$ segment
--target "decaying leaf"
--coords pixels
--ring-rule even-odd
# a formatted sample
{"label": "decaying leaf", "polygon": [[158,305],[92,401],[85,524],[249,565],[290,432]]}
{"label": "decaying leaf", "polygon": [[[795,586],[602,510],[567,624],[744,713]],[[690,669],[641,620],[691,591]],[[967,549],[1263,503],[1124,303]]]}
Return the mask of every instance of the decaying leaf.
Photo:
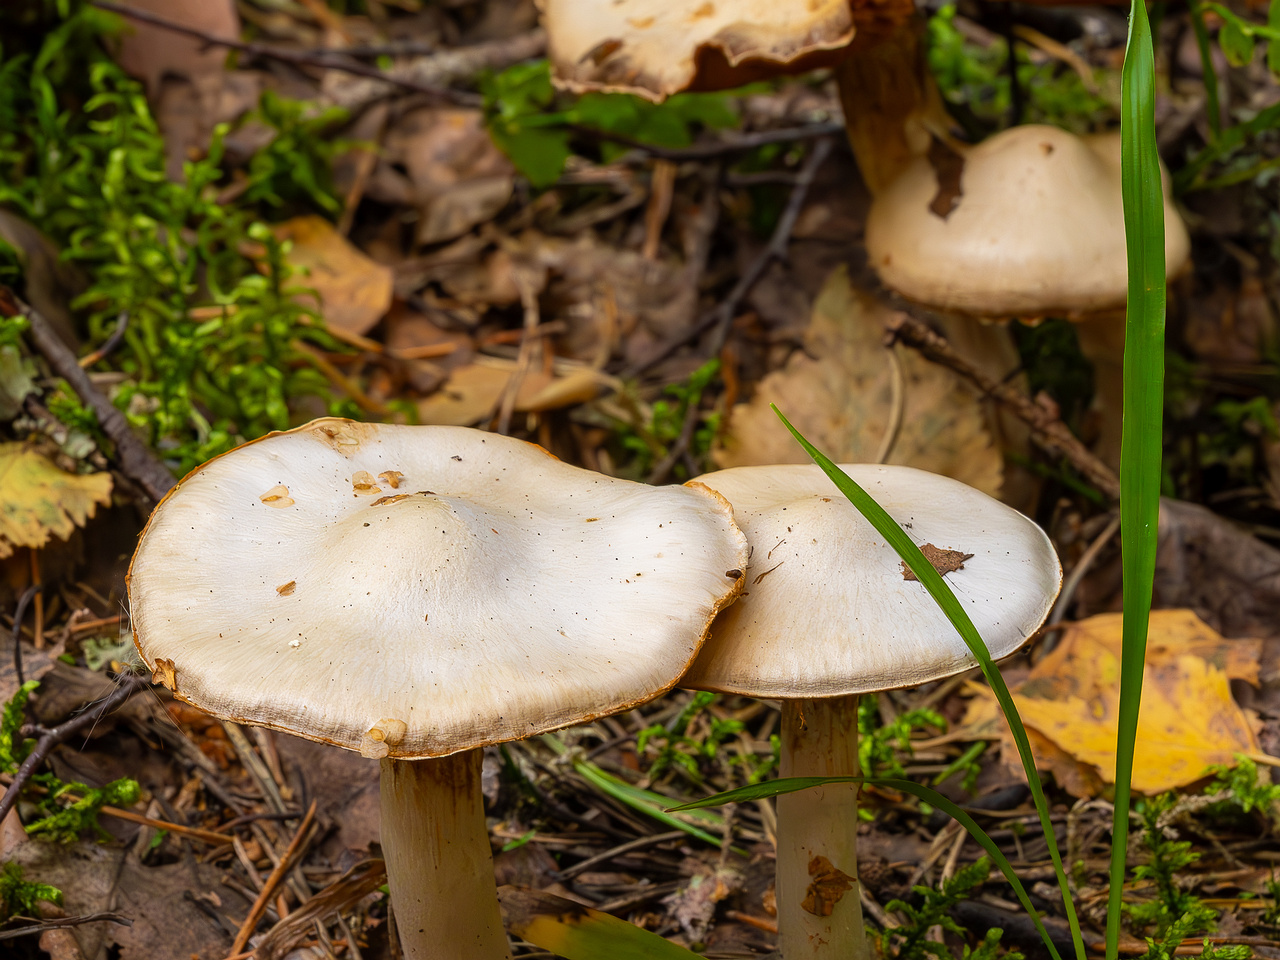
{"label": "decaying leaf", "polygon": [[[224,71],[227,54],[226,48],[181,35],[160,27],[136,21],[127,21],[127,29],[121,39],[118,60],[126,71],[145,81],[149,94],[156,95],[164,75],[171,74],[197,81],[206,76],[216,76]],[[125,5],[162,16],[168,20],[204,32],[213,37],[236,41],[240,34],[240,22],[234,0],[124,0]]]}
{"label": "decaying leaf", "polygon": [[714,920],[717,904],[742,889],[744,879],[740,871],[731,865],[705,861],[690,857],[682,865],[682,871],[691,873],[688,883],[662,901],[669,914],[692,941],[704,941]]}
{"label": "decaying leaf", "polygon": [[[815,302],[803,349],[792,355],[784,368],[761,379],[750,402],[735,406],[728,430],[712,457],[719,466],[805,462],[805,455],[769,407],[773,402],[812,443],[837,462],[867,462],[875,458],[892,415],[893,363],[882,340],[885,309],[854,288],[842,267],[829,278]],[[953,477],[992,495],[999,495],[1003,472],[1001,456],[985,426],[979,399],[951,372],[901,348],[897,356],[902,369],[904,396],[900,430],[887,462],[906,465]]]}
{"label": "decaying leaf", "polygon": [[811,915],[825,917],[831,916],[835,906],[856,883],[856,878],[850,876],[833,865],[829,859],[824,856],[816,856],[811,859],[808,869],[812,879],[806,891],[806,895],[800,907]]}
{"label": "decaying leaf", "polygon": [[420,214],[416,232],[417,243],[430,244],[457,237],[496,215],[511,198],[514,187],[514,167],[498,149],[487,131],[481,111],[449,108],[424,108],[408,113],[387,137],[384,163],[400,162],[406,168]]}
{"label": "decaying leaf", "polygon": [[[302,215],[275,227],[276,236],[293,244],[285,257],[292,266],[307,269],[307,275],[297,278],[299,285],[312,289],[319,297],[319,308],[327,324],[357,334],[364,334],[379,322],[390,306],[393,292],[393,273],[391,269],[370,259],[353,246],[323,217]],[[306,293],[306,300],[314,304],[314,298]]]}
{"label": "decaying leaf", "polygon": [[[417,404],[421,423],[452,425],[474,425],[493,416],[515,372],[512,367],[475,363],[456,369],[441,388]],[[538,412],[570,406],[593,399],[609,382],[609,378],[593,370],[585,368],[562,376],[554,376],[540,371],[530,371],[522,379],[518,388],[513,409],[517,412]]]}
{"label": "decaying leaf", "polygon": [[[951,572],[963,569],[965,561],[973,558],[974,554],[952,549],[940,548],[930,543],[926,543],[919,548],[927,560],[942,577]],[[906,563],[901,563],[904,581],[919,581],[915,574]]]}
{"label": "decaying leaf", "polygon": [[93,516],[98,505],[109,505],[112,486],[112,476],[107,472],[79,475],[63,471],[40,452],[21,443],[0,444],[0,558],[10,556],[16,547],[42,547],[53,537],[64,539]]}
{"label": "decaying leaf", "polygon": [[[1257,754],[1260,749],[1247,717],[1232,698],[1229,683],[1234,678],[1257,684],[1261,640],[1223,638],[1189,610],[1161,610],[1152,612],[1132,783],[1135,791],[1153,793],[1193,783],[1213,764],[1231,764],[1236,753]],[[1122,620],[1120,614],[1102,614],[1070,626],[1055,649],[1032,669],[1025,680],[1012,687],[1013,698],[1028,729],[1040,764],[1053,771],[1061,786],[1073,792],[1087,791],[1097,783],[1114,781]],[[983,687],[978,690],[965,722],[973,734],[1008,736],[992,696]],[[1055,749],[1043,752],[1041,739]]]}

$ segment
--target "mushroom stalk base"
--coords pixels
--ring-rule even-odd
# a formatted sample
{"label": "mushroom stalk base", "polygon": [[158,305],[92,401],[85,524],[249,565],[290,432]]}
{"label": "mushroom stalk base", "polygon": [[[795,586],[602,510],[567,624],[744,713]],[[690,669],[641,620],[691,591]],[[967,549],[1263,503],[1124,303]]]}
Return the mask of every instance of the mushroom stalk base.
{"label": "mushroom stalk base", "polygon": [[472,750],[442,758],[412,761],[381,760],[381,839],[398,933],[406,960],[511,960],[496,894],[492,855],[484,816],[480,779],[482,751]]}
{"label": "mushroom stalk base", "polygon": [[[869,960],[870,955],[863,922],[856,852],[858,784],[832,784],[777,797],[778,843],[776,886],[780,953],[783,960]],[[857,695],[817,700],[783,701],[780,776],[857,776]]]}

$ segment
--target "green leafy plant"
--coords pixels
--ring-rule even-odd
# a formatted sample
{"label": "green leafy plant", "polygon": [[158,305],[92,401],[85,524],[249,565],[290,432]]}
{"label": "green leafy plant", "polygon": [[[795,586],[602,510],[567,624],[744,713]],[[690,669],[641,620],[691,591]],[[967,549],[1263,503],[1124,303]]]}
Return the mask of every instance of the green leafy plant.
{"label": "green leafy plant", "polygon": [[38,903],[43,901],[57,905],[63,904],[63,895],[60,890],[50,885],[25,880],[23,868],[18,864],[6,861],[0,869],[0,923],[16,916],[33,917],[39,916]]}
{"label": "green leafy plant", "polygon": [[549,63],[544,60],[519,64],[481,79],[487,128],[495,143],[535,187],[547,187],[557,180],[574,148],[576,135],[592,135],[601,159],[608,161],[627,149],[627,140],[669,148],[688,147],[697,128],[718,129],[736,127],[739,121],[726,94],[677,94],[658,104],[632,95],[593,93],[572,100],[557,93],[551,83]]}
{"label": "green leafy plant", "polygon": [[1142,842],[1148,853],[1149,861],[1134,868],[1134,879],[1149,881],[1154,884],[1157,895],[1155,900],[1130,906],[1129,911],[1134,920],[1145,925],[1154,925],[1158,937],[1164,936],[1176,925],[1182,932],[1178,940],[1213,929],[1218,914],[1179,884],[1177,874],[1199,859],[1199,854],[1192,851],[1190,841],[1179,840],[1167,820],[1179,800],[1175,793],[1167,793],[1146,800],[1136,807],[1144,827]]}
{"label": "green leafy plant", "polygon": [[333,107],[317,110],[310,103],[285,98],[269,90],[262,93],[257,110],[246,116],[242,122],[259,122],[272,129],[274,134],[269,143],[255,153],[248,163],[246,184],[242,199],[247,204],[260,204],[279,212],[290,212],[291,208],[316,208],[336,217],[341,211],[341,203],[334,190],[332,174],[333,160],[354,145],[352,141],[331,137],[332,131],[345,123],[349,116],[345,108]]}
{"label": "green leafy plant", "polygon": [[[969,132],[980,134],[1005,124],[1009,115],[1011,94],[1007,66],[1008,50],[1002,43],[984,47],[969,41],[954,25],[956,6],[946,3],[928,21],[927,36],[929,65],[946,100],[970,113],[986,129]],[[1111,115],[1111,105],[1086,87],[1077,73],[1056,63],[1033,64],[1025,51],[1015,44],[1018,83],[1027,96],[1026,120],[1057,125],[1081,133],[1090,132]]]}
{"label": "green leafy plant", "polygon": [[[110,362],[127,375],[112,399],[181,473],[246,439],[290,425],[290,401],[307,393],[329,399],[328,385],[299,341],[340,350],[296,297],[282,249],[250,200],[219,203],[225,128],[218,128],[204,158],[186,163],[181,182],[167,178],[165,146],[139,84],[125,75],[96,45],[104,21],[81,3],[72,3],[64,20],[31,52],[7,57],[0,65],[0,117],[12,117],[12,125],[0,124],[0,199],[53,238],[89,277],[89,288],[72,304],[86,319],[91,344],[104,342],[123,310],[129,319],[124,341]],[[258,119],[276,126],[276,136],[250,164],[247,193],[263,206],[302,200],[333,209],[323,170],[332,152],[314,134],[333,117],[308,118],[302,107],[277,98],[264,97]],[[64,61],[73,49],[84,60],[71,78]],[[331,401],[331,413],[351,413],[350,406]]]}
{"label": "green leafy plant", "polygon": [[[704,394],[719,372],[719,359],[711,359],[698,368],[683,383],[671,384],[664,389],[663,396],[651,405],[647,423],[638,412],[639,404],[632,401],[638,411],[632,422],[616,421],[614,425],[623,456],[623,474],[643,478],[663,458],[681,433],[690,410],[699,407]],[[699,420],[688,445],[688,451],[695,463],[705,463],[713,441],[719,430],[722,418],[718,411],[699,415]],[[676,464],[671,472],[679,479],[689,479],[683,464]]]}
{"label": "green leafy plant", "polygon": [[[890,940],[896,941],[896,957],[900,960],[950,960],[952,954],[946,944],[928,937],[934,926],[963,938],[965,932],[950,915],[957,903],[971,896],[990,875],[991,862],[983,856],[972,864],[962,868],[939,888],[917,885],[912,888],[919,899],[918,905],[898,898],[886,904],[885,910],[902,914],[906,920],[901,926],[884,932],[881,939],[881,952],[890,955],[886,947]],[[988,930],[979,945],[971,950],[966,944],[961,960],[995,960],[1003,931],[997,927]],[[1003,953],[1007,960],[1024,960],[1024,955],[1014,949]]]}
{"label": "green leafy plant", "polygon": [[[744,728],[743,722],[718,718],[707,713],[707,708],[720,698],[716,694],[700,691],[694,694],[689,703],[668,726],[657,724],[641,730],[637,737],[636,753],[643,755],[650,744],[656,745],[655,755],[647,772],[651,780],[655,780],[673,766],[680,769],[695,783],[703,783],[698,761],[715,759],[725,741],[737,737]],[[705,717],[701,735],[693,736],[689,733],[691,723],[699,717]]]}
{"label": "green leafy plant", "polygon": [[[105,839],[110,837],[97,821],[97,816],[104,804],[131,806],[140,797],[140,787],[136,781],[124,777],[97,789],[84,784],[64,782],[51,773],[36,773],[29,782],[41,788],[41,792],[31,791],[30,799],[35,808],[36,819],[26,826],[27,833],[62,842],[71,842],[88,830]],[[23,684],[0,712],[0,773],[15,774],[34,746],[36,741],[21,736],[25,707],[33,691],[40,685],[34,680]]]}

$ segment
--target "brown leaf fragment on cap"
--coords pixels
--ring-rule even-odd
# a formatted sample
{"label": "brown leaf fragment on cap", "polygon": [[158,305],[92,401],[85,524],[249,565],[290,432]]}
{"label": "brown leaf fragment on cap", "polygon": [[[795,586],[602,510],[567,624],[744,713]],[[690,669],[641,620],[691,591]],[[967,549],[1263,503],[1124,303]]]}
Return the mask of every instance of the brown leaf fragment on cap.
{"label": "brown leaf fragment on cap", "polygon": [[177,693],[176,674],[176,669],[173,659],[156,658],[153,671],[152,682],[161,684],[172,691]]}
{"label": "brown leaf fragment on cap", "polygon": [[826,856],[814,856],[809,863],[809,874],[813,879],[807,889],[805,898],[801,904],[802,909],[815,916],[827,917],[831,915],[835,906],[853,886],[857,879],[836,868]]}
{"label": "brown leaf fragment on cap", "polygon": [[288,596],[294,594],[296,587],[296,580],[292,580],[276,588],[276,592],[281,596]]}
{"label": "brown leaf fragment on cap", "polygon": [[278,484],[259,497],[260,501],[265,504],[277,508],[282,508],[294,505],[295,503],[294,499],[290,497],[288,487],[282,484]]}
{"label": "brown leaf fragment on cap", "polygon": [[937,190],[929,206],[930,212],[945,221],[959,204],[963,195],[962,178],[965,163],[964,157],[942,142],[934,139],[927,156],[928,160],[934,170],[937,181]]}
{"label": "brown leaf fragment on cap", "polygon": [[353,489],[356,495],[370,495],[382,492],[380,487],[378,487],[372,474],[368,471],[362,470],[354,473],[352,479]]}
{"label": "brown leaf fragment on cap", "polygon": [[388,470],[378,474],[378,478],[384,481],[393,489],[398,489],[400,482],[404,475],[401,471]]}
{"label": "brown leaf fragment on cap", "polygon": [[[927,542],[920,548],[925,557],[938,573],[942,576],[954,571],[963,569],[965,561],[973,558],[973,554],[955,550],[939,548]],[[904,560],[901,564],[904,581],[918,581],[917,577]]]}

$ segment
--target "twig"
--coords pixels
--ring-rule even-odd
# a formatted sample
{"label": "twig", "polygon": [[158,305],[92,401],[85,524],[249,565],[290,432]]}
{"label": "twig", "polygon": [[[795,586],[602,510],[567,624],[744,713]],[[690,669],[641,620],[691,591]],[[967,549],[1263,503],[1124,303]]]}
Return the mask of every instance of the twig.
{"label": "twig", "polygon": [[905,377],[901,362],[895,348],[892,344],[885,349],[890,370],[891,397],[890,402],[890,417],[883,437],[873,463],[882,464],[887,463],[896,443],[901,427],[905,405]]}
{"label": "twig", "polygon": [[241,953],[266,909],[268,904],[276,889],[283,880],[295,857],[300,853],[304,838],[309,834],[316,810],[317,802],[313,800],[286,851],[270,873],[239,931],[229,952],[232,956]]}
{"label": "twig", "polygon": [[949,368],[974,384],[985,394],[1004,404],[1031,428],[1032,439],[1050,454],[1067,458],[1080,474],[1113,501],[1119,499],[1119,479],[1107,466],[1086,448],[1053,411],[1037,403],[1010,384],[998,382],[979,371],[954,351],[946,340],[923,323],[903,313],[898,313],[885,324],[889,343],[901,342],[920,352],[926,359]]}
{"label": "twig", "polygon": [[119,312],[116,325],[112,332],[99,348],[83,357],[79,358],[78,363],[83,369],[88,369],[111,354],[123,340],[128,327],[129,315],[128,310]]}
{"label": "twig", "polygon": [[558,880],[565,881],[601,863],[607,862],[618,856],[646,847],[684,838],[688,836],[684,831],[678,830],[641,837],[614,847],[602,853],[594,855],[571,866],[555,874]]}
{"label": "twig", "polygon": [[[0,931],[0,941],[14,939],[24,936],[43,933],[49,930],[73,927],[85,924],[99,922],[112,922],[132,927],[133,919],[121,914],[106,912],[92,914],[60,918],[53,920],[35,920],[29,925],[12,930]],[[27,918],[15,917],[15,921]]]}
{"label": "twig", "polygon": [[0,822],[6,816],[15,803],[22,788],[56,746],[85,727],[93,725],[125,702],[135,693],[149,685],[147,681],[132,676],[120,681],[116,689],[94,709],[88,710],[42,735],[14,775],[12,782],[0,800]]}
{"label": "twig", "polygon": [[144,23],[200,40],[207,44],[236,50],[250,55],[298,65],[325,68],[370,78],[422,94],[453,105],[476,107],[482,104],[482,98],[477,94],[454,90],[424,83],[409,77],[393,75],[361,62],[348,59],[337,54],[320,54],[308,51],[298,51],[271,45],[220,37],[194,27],[171,20],[146,11],[103,0],[90,0],[92,6],[138,22]]}
{"label": "twig", "polygon": [[768,244],[752,262],[728,295],[719,305],[644,359],[625,369],[620,376],[624,378],[633,378],[665,359],[685,344],[709,330],[715,328],[709,351],[713,356],[718,355],[727,338],[730,326],[740,303],[759,280],[772,261],[784,255],[794,226],[820,166],[830,153],[833,143],[830,137],[824,137],[815,143],[800,172],[787,205],[776,226]]}
{"label": "twig", "polygon": [[809,139],[826,139],[844,133],[844,123],[829,122],[795,127],[766,130],[697,144],[682,148],[661,147],[620,134],[587,127],[572,127],[576,132],[597,139],[618,143],[644,153],[648,157],[675,161],[704,160],[752,150],[765,145]]}
{"label": "twig", "polygon": [[24,684],[24,673],[21,649],[21,631],[27,608],[33,598],[40,589],[40,584],[30,584],[18,598],[13,618],[12,632],[13,652],[13,659],[16,677],[19,686]]}
{"label": "twig", "polygon": [[9,288],[0,286],[0,316],[9,317],[23,315],[30,324],[29,333],[34,344],[58,375],[65,379],[82,401],[93,410],[103,431],[115,444],[115,453],[121,472],[139,484],[148,497],[157,502],[175,485],[174,477],[133,432],[123,415],[93,384],[73,353],[61,341],[47,320],[34,309],[17,298]]}
{"label": "twig", "polygon": [[1054,607],[1047,621],[1050,626],[1059,623],[1063,618],[1084,575],[1091,567],[1098,555],[1119,529],[1120,519],[1118,513],[1112,517],[1103,530],[1086,549],[1065,580]]}

